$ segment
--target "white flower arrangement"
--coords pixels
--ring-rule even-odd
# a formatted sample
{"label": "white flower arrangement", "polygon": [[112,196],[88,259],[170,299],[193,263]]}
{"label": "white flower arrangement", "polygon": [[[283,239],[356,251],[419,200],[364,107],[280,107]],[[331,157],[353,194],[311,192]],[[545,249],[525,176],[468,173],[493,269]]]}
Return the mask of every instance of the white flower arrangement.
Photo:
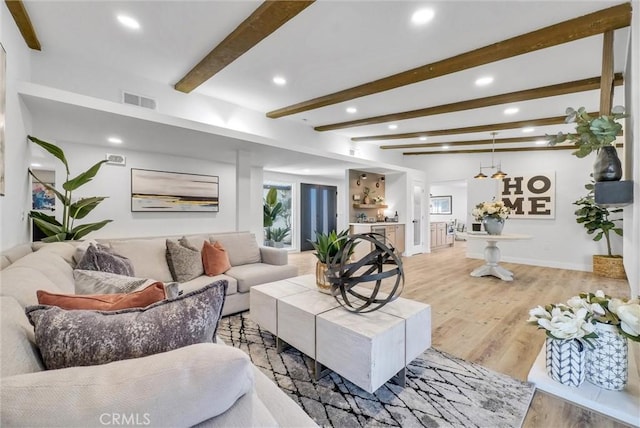
{"label": "white flower arrangement", "polygon": [[384,197],[380,195],[378,195],[374,197],[374,202],[376,203],[380,203],[384,202]]}
{"label": "white flower arrangement", "polygon": [[528,322],[538,325],[538,328],[545,329],[547,336],[555,339],[566,340],[577,339],[588,343],[588,339],[597,338],[594,325],[590,322],[590,313],[586,308],[575,309],[563,304],[552,304],[545,307],[539,306],[530,310]]}
{"label": "white flower arrangement", "polygon": [[492,201],[488,202],[482,202],[478,203],[472,211],[472,215],[474,216],[477,221],[482,221],[483,218],[488,217],[499,219],[506,220],[511,212],[509,207],[505,206],[504,201]]}
{"label": "white flower arrangement", "polygon": [[551,304],[544,307],[538,306],[530,310],[528,322],[536,325],[541,329],[545,329],[548,337],[562,340],[577,339],[589,343],[589,339],[598,338],[594,324],[598,322],[617,326],[619,333],[634,341],[640,341],[640,302],[637,298],[633,299],[626,299],[612,298],[600,290],[594,293],[582,293],[569,299],[566,304]]}

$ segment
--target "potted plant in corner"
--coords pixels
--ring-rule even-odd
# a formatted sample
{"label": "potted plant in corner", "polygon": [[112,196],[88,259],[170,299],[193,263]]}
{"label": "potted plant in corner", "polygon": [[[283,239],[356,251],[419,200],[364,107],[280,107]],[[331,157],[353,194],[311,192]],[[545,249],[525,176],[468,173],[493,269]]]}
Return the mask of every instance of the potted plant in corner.
{"label": "potted plant in corner", "polygon": [[620,218],[613,218],[611,214],[617,214],[623,211],[619,208],[610,210],[607,208],[596,204],[594,198],[594,184],[591,183],[584,186],[590,193],[572,203],[581,207],[575,211],[577,223],[583,224],[589,235],[595,234],[593,241],[600,241],[604,236],[607,246],[607,255],[593,255],[593,272],[597,275],[611,278],[622,279],[626,279],[622,255],[612,255],[610,233],[613,232],[621,237],[623,234],[622,228],[615,224],[623,220]]}
{"label": "potted plant in corner", "polygon": [[593,150],[597,152],[593,176],[596,182],[605,181],[617,181],[621,179],[622,175],[621,163],[614,145],[616,138],[622,131],[622,125],[617,120],[626,117],[623,106],[617,106],[612,109],[611,115],[602,115],[598,117],[591,117],[583,106],[576,110],[570,107],[566,109],[565,123],[576,123],[576,134],[559,133],[555,135],[547,135],[547,140],[551,146],[567,141],[573,142],[578,150],[571,153],[579,158],[587,157]]}
{"label": "potted plant in corner", "polygon": [[[319,291],[327,294],[331,294],[331,285],[327,282],[326,273],[328,267],[345,245],[349,237],[346,229],[338,233],[334,229],[327,234],[316,232],[316,241],[309,241],[316,251],[314,254],[318,260],[316,264],[316,284]],[[349,250],[348,257],[351,257],[357,244],[356,242]]]}
{"label": "potted plant in corner", "polygon": [[265,246],[274,246],[273,232],[272,228],[276,220],[283,210],[283,206],[281,202],[278,201],[277,189],[273,187],[269,189],[269,190],[263,202],[263,225],[265,229]]}
{"label": "potted plant in corner", "polygon": [[57,146],[32,136],[28,136],[29,140],[41,147],[61,161],[65,165],[66,179],[62,186],[64,190],[58,191],[49,184],[42,181],[29,169],[29,174],[40,184],[55,194],[63,206],[62,223],[52,216],[36,211],[31,211],[29,215],[33,220],[34,224],[47,236],[43,241],[50,242],[80,239],[89,233],[100,229],[113,220],[103,220],[99,222],[76,225],[74,221],[84,218],[100,203],[107,197],[90,197],[74,200],[71,193],[92,180],[106,160],[99,161],[86,171],[73,178],[70,178],[69,166],[63,150]]}
{"label": "potted plant in corner", "polygon": [[278,248],[282,248],[283,246],[283,242],[284,238],[286,238],[290,231],[289,227],[282,228],[280,227],[276,227],[278,228],[273,228],[271,231],[271,239],[272,239],[274,243],[274,247]]}

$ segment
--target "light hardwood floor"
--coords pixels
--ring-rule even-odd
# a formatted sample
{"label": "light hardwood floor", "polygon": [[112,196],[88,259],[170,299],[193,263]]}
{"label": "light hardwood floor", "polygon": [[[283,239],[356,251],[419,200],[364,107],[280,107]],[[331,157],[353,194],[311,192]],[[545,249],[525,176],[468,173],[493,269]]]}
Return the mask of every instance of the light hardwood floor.
{"label": "light hardwood floor", "polygon": [[[526,323],[529,309],[539,304],[562,302],[579,293],[601,289],[611,295],[626,296],[630,293],[627,280],[615,280],[598,277],[590,273],[507,263],[501,264],[514,273],[515,281],[505,282],[493,277],[473,278],[468,274],[484,261],[465,258],[465,243],[458,241],[453,248],[441,249],[429,254],[422,254],[403,258],[406,281],[402,296],[430,304],[432,309],[432,346],[458,357],[525,381],[529,371],[546,338],[544,332]],[[540,427],[621,427],[625,425],[542,392],[536,391],[523,426],[527,428]],[[299,267],[299,275],[315,273],[315,258],[311,251],[300,253],[291,253],[288,260]],[[629,341],[630,353],[636,360],[640,360],[640,344]]]}

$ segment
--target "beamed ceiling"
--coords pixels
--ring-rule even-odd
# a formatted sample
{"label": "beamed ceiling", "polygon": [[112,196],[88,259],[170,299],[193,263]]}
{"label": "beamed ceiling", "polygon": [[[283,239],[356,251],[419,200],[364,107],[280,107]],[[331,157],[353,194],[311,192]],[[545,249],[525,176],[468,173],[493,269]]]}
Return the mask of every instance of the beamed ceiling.
{"label": "beamed ceiling", "polygon": [[[564,123],[564,108],[583,106],[595,114],[608,112],[613,104],[622,104],[625,65],[628,49],[632,3],[605,1],[394,1],[238,1],[24,2],[6,1],[28,45],[45,55],[82,58],[88,62],[164,83],[179,91],[215,97],[265,114],[271,120],[300,122],[319,132],[332,132],[345,137],[345,145],[376,145],[381,150],[400,150],[409,157],[446,153],[465,154],[492,150],[491,132],[497,131],[496,151],[568,150],[572,147],[548,147],[539,144],[544,135],[573,129]],[[142,25],[139,31],[124,31],[114,20],[119,12],[135,17]],[[411,24],[411,14],[421,8],[432,8],[435,17],[422,26]],[[489,75],[495,80],[487,86],[476,86],[475,80]],[[287,84],[279,87],[271,81],[276,74],[287,79]],[[512,106],[519,110],[508,116],[503,111]],[[347,113],[347,107],[355,108],[356,113]]]}

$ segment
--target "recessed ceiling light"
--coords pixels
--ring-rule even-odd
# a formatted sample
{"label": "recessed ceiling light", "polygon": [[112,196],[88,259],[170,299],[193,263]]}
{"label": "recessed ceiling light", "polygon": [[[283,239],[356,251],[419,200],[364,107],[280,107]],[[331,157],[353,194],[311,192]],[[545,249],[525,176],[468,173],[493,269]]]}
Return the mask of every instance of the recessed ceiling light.
{"label": "recessed ceiling light", "polygon": [[533,127],[524,127],[526,128],[522,128],[522,133],[531,133],[536,129]]}
{"label": "recessed ceiling light", "polygon": [[357,108],[355,107],[347,107],[346,110],[347,113],[352,114],[356,113],[357,112]]}
{"label": "recessed ceiling light", "polygon": [[122,139],[118,137],[112,136],[113,137],[108,137],[107,141],[113,144],[120,144],[124,141]]}
{"label": "recessed ceiling light", "polygon": [[440,147],[443,149],[441,150],[448,150],[449,148],[449,146],[448,145],[444,145]]}
{"label": "recessed ceiling light", "polygon": [[40,167],[43,166],[39,163],[31,163],[30,166],[33,167]]}
{"label": "recessed ceiling light", "polygon": [[547,141],[545,140],[539,140],[535,141],[535,144],[538,145],[543,145],[547,144]]}
{"label": "recessed ceiling light", "polygon": [[271,80],[277,85],[282,86],[286,85],[287,81],[284,77],[280,76],[276,76]]}
{"label": "recessed ceiling light", "polygon": [[411,20],[414,25],[423,25],[427,23],[433,19],[435,13],[433,9],[426,8],[424,9],[420,9],[414,12],[411,17]]}
{"label": "recessed ceiling light", "polygon": [[504,114],[508,115],[512,115],[518,112],[519,112],[519,108],[515,107],[510,107],[504,110]]}
{"label": "recessed ceiling light", "polygon": [[494,78],[490,76],[486,76],[479,78],[475,81],[475,85],[480,86],[485,86],[491,84],[494,80]]}
{"label": "recessed ceiling light", "polygon": [[136,30],[140,29],[140,23],[135,19],[129,16],[125,15],[118,15],[117,18],[120,24],[130,29]]}
{"label": "recessed ceiling light", "polygon": [[389,126],[388,124],[388,129],[393,130],[397,129],[398,127],[398,125],[394,124],[390,124]]}
{"label": "recessed ceiling light", "polygon": [[426,141],[427,139],[427,137],[425,136],[419,137],[419,140],[422,141]]}

